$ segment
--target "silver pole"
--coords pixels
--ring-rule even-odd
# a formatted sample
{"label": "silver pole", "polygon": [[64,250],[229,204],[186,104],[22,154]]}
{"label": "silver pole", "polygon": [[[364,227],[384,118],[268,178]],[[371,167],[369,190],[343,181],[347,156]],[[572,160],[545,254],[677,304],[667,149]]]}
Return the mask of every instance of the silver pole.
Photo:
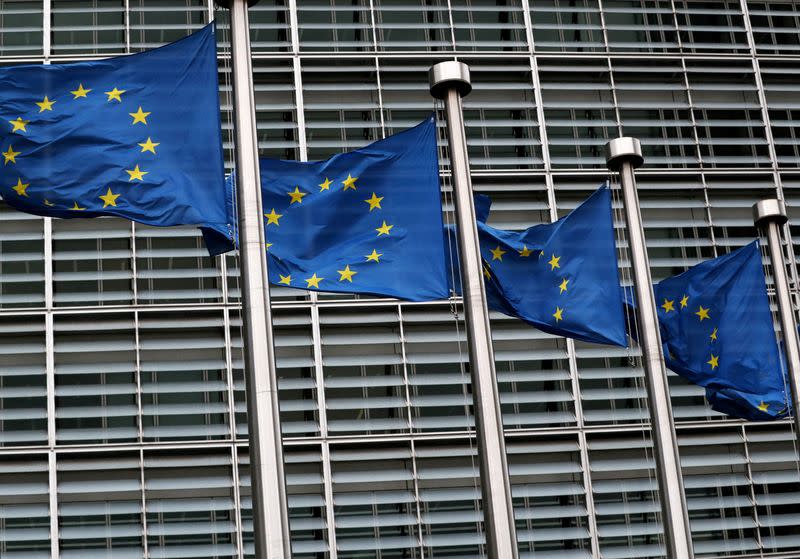
{"label": "silver pole", "polygon": [[679,451],[670,402],[667,378],[648,257],[635,182],[634,169],[644,163],[639,140],[623,136],[606,144],[607,165],[610,170],[619,172],[625,209],[636,299],[636,312],[639,329],[639,344],[641,348],[647,390],[657,476],[659,489],[667,559],[692,559],[694,555],[680,464]]}
{"label": "silver pole", "polygon": [[255,552],[256,559],[287,559],[291,558],[289,524],[279,412],[278,392],[267,269],[259,168],[249,32],[247,0],[227,0],[224,4],[230,11],[235,126],[234,130],[239,214],[239,234],[242,287],[245,371],[247,394],[248,423]]}
{"label": "silver pole", "polygon": [[488,559],[518,559],[518,551],[502,421],[486,297],[482,277],[481,259],[462,111],[461,97],[472,91],[468,65],[453,60],[434,65],[430,71],[430,90],[433,97],[445,100],[451,168],[453,177],[462,287],[469,351],[474,413],[476,422],[485,532]]}
{"label": "silver pole", "polygon": [[780,229],[786,223],[788,219],[784,203],[777,199],[768,199],[759,202],[753,206],[754,222],[767,238],[771,261],[785,350],[791,393],[796,436],[800,438],[800,364],[800,346],[798,342],[797,324],[790,293]]}

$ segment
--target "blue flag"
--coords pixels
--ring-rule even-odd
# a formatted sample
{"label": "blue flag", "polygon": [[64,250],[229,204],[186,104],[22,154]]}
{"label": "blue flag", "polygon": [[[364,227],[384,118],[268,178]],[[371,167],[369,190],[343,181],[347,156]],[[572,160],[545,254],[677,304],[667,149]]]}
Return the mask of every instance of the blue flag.
{"label": "blue flag", "polygon": [[184,39],[141,54],[80,63],[7,67],[0,70],[0,147],[4,159],[0,172],[0,193],[5,201],[18,210],[43,216],[66,218],[116,216],[155,226],[194,225],[202,227],[213,254],[233,249],[230,219],[226,209],[218,93],[215,34],[213,24]]}
{"label": "blue flag", "polygon": [[546,332],[590,342],[627,346],[627,340],[623,307],[619,297],[619,281],[613,224],[610,189],[602,186],[570,214],[553,223],[534,226],[522,232],[499,230],[485,224],[490,204],[482,196],[475,201],[488,304],[490,308],[518,318]]}
{"label": "blue flag", "polygon": [[697,265],[682,274],[663,280],[654,287],[666,366],[690,381],[706,388],[708,399],[714,409],[740,418],[766,420],[785,417],[788,412],[788,398],[766,290],[758,242],[754,241],[741,249]]}
{"label": "blue flag", "polygon": [[325,161],[303,162],[263,159],[260,166],[270,282],[277,285],[323,291],[383,295],[414,301],[442,299],[448,296],[446,278],[435,124],[433,116],[415,127],[349,153],[338,154]]}

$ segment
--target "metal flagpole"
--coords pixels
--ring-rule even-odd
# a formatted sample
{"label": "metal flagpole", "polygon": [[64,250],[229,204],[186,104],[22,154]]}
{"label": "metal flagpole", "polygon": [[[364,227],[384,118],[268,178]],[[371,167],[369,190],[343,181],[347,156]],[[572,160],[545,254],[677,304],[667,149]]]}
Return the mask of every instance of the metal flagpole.
{"label": "metal flagpole", "polygon": [[657,311],[635,183],[634,169],[644,163],[639,139],[622,136],[606,144],[607,165],[610,170],[619,172],[624,203],[632,265],[636,303],[636,311],[639,327],[639,339],[647,388],[656,470],[659,488],[666,554],[668,559],[692,559],[694,555],[680,464],[678,444],[671,409],[665,364],[657,317]]}
{"label": "metal flagpole", "polygon": [[788,220],[785,206],[782,200],[775,199],[768,199],[759,202],[753,206],[754,223],[766,237],[771,261],[783,337],[792,401],[792,412],[794,416],[796,436],[800,439],[800,347],[798,340],[797,324],[789,287],[780,229]]}
{"label": "metal flagpole", "polygon": [[287,559],[291,557],[288,513],[279,412],[277,377],[275,361],[262,208],[249,32],[248,5],[256,4],[257,0],[216,0],[230,11],[231,45],[234,103],[236,161],[239,219],[239,239],[241,264],[245,371],[247,394],[248,427],[255,551],[255,559]]}
{"label": "metal flagpole", "polygon": [[462,111],[461,98],[471,91],[470,75],[468,66],[455,60],[434,65],[430,70],[430,91],[433,97],[445,100],[450,158],[453,182],[461,268],[463,272],[461,278],[469,351],[474,413],[476,422],[484,521],[488,559],[518,559],[518,552],[514,516],[503,429],[485,290],[482,279],[482,267]]}

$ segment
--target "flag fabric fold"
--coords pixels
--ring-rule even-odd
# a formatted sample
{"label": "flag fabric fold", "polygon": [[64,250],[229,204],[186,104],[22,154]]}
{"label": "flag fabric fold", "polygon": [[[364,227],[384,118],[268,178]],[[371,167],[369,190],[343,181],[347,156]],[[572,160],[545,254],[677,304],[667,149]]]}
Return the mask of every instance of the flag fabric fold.
{"label": "flag fabric fold", "polygon": [[520,232],[497,229],[485,224],[489,209],[487,197],[476,197],[477,224],[484,267],[483,271],[488,305],[491,309],[516,317],[546,332],[589,342],[627,346],[627,339],[623,306],[619,297],[619,282],[610,190],[604,185],[568,215],[553,223],[537,225]]}
{"label": "flag fabric fold", "polygon": [[116,216],[154,226],[196,225],[202,228],[207,239],[213,239],[216,253],[232,250],[232,222],[226,209],[217,74],[215,33],[213,23],[186,38],[148,52],[96,61],[65,64],[19,66],[0,68],[0,144],[4,161],[0,169],[0,192],[5,202],[19,210],[42,216],[69,218]]}
{"label": "flag fabric fold", "polygon": [[448,296],[442,228],[442,215],[434,118],[431,116],[417,126],[351,152],[338,154],[324,161],[304,162],[262,159],[260,164],[269,274],[271,284],[310,290],[388,296],[413,301],[444,299]]}
{"label": "flag fabric fold", "polygon": [[693,383],[705,387],[707,397],[713,409],[740,418],[756,420],[770,420],[785,417],[790,409],[786,384],[767,294],[758,242],[754,241],[742,248],[720,257],[700,263],[679,275],[663,280],[654,287],[666,364],[671,369]]}

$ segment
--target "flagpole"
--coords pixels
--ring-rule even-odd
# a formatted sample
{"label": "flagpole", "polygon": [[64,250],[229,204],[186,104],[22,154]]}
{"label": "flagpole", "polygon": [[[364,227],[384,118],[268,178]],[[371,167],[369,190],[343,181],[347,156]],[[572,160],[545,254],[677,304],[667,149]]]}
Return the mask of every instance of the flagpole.
{"label": "flagpole", "polygon": [[239,245],[241,265],[245,370],[247,400],[249,450],[255,555],[256,559],[291,559],[289,524],[279,412],[278,390],[273,338],[262,207],[249,32],[248,5],[256,4],[257,0],[216,0],[230,11],[232,73],[233,79],[234,136],[236,151],[236,178],[239,215]]}
{"label": "flagpole", "polygon": [[780,230],[788,220],[784,202],[777,199],[767,199],[756,203],[753,207],[754,223],[766,237],[772,265],[772,270],[784,344],[792,402],[792,411],[794,418],[796,435],[800,440],[800,345],[798,341],[797,323],[791,298]]}
{"label": "flagpole", "polygon": [[680,464],[679,451],[671,408],[667,378],[648,257],[635,182],[634,169],[644,163],[639,140],[628,136],[611,140],[606,146],[607,165],[610,170],[619,172],[625,210],[636,300],[636,314],[639,327],[638,338],[641,349],[648,397],[656,470],[659,488],[666,554],[668,559],[692,559],[694,555]]}
{"label": "flagpole", "polygon": [[518,552],[513,507],[498,389],[497,385],[486,295],[482,279],[482,267],[462,110],[461,98],[471,91],[469,67],[454,60],[433,65],[429,74],[431,96],[445,101],[451,170],[453,179],[463,298],[469,350],[474,415],[476,424],[484,522],[488,559],[518,559]]}

